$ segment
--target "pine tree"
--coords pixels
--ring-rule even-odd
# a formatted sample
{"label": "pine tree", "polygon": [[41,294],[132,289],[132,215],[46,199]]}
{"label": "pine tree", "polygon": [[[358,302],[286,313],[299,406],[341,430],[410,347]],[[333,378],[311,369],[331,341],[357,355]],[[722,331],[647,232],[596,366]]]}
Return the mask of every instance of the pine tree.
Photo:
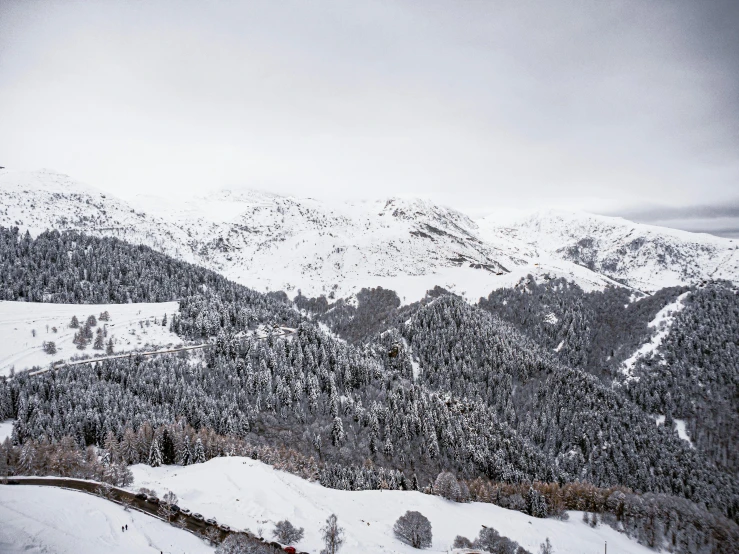
{"label": "pine tree", "polygon": [[331,432],[332,444],[337,447],[343,443],[345,439],[345,433],[343,429],[343,424],[341,418],[337,416],[338,417],[334,417]]}
{"label": "pine tree", "polygon": [[99,350],[103,350],[104,346],[104,338],[101,330],[99,329],[98,329],[93,346],[94,349]]}
{"label": "pine tree", "polygon": [[200,436],[196,440],[194,449],[193,458],[193,463],[205,463],[206,459],[204,448]]}
{"label": "pine tree", "polygon": [[160,467],[162,464],[162,454],[160,446],[156,436],[152,442],[149,454],[148,460],[148,464],[152,467]]}

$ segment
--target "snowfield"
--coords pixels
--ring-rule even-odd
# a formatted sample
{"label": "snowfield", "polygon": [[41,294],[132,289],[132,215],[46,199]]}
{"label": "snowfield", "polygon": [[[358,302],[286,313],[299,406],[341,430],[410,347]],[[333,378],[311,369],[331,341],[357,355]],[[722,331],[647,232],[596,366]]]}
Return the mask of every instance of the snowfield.
{"label": "snowfield", "polygon": [[[155,518],[133,510],[126,512],[121,506],[89,494],[50,487],[25,486],[0,486],[0,551],[4,554],[39,554],[43,553],[66,554],[157,554],[164,552],[175,554],[211,554],[215,551],[203,541],[186,531],[178,529]],[[122,533],[121,526],[128,524],[128,531]]]}
{"label": "snowfield", "polygon": [[477,220],[481,237],[491,243],[517,245],[523,255],[527,246],[531,255],[548,256],[590,268],[598,273],[645,292],[652,292],[665,287],[692,284],[711,279],[726,279],[735,282],[739,281],[739,245],[736,240],[717,236],[631,222],[623,218],[557,210],[545,210],[506,218],[495,215]]}
{"label": "snowfield", "polygon": [[[160,324],[165,313],[170,321],[173,314],[179,312],[178,302],[122,304],[61,304],[0,301],[0,375],[8,375],[13,367],[18,371],[38,366],[46,369],[50,363],[63,360],[67,361],[74,356],[86,355],[91,356],[104,355],[105,351],[95,350],[90,343],[85,350],[79,351],[73,342],[74,336],[78,330],[68,327],[75,314],[82,325],[89,315],[97,317],[106,310],[110,315],[109,322],[99,321],[93,332],[107,324],[109,338],[113,338],[115,353],[123,353],[137,349],[169,345],[179,345],[183,340]],[[47,341],[54,341],[58,352],[52,355],[44,353],[43,344]]]}
{"label": "snowfield", "polygon": [[180,505],[238,529],[263,530],[263,536],[269,538],[276,522],[286,518],[296,526],[305,528],[305,537],[298,545],[300,549],[316,553],[321,550],[320,529],[329,515],[334,512],[347,533],[343,553],[385,553],[410,554],[420,552],[396,540],[392,532],[393,523],[408,510],[418,510],[432,523],[433,545],[425,552],[447,552],[457,534],[475,538],[483,525],[491,526],[534,553],[548,536],[558,553],[589,554],[602,552],[606,540],[609,554],[645,554],[653,552],[605,525],[592,529],[581,521],[582,513],[571,512],[569,521],[533,518],[521,513],[482,503],[456,504],[438,497],[415,492],[391,491],[341,491],[327,488],[273,468],[248,457],[213,458],[206,463],[187,466],[165,466],[154,468],[142,464],[131,466],[135,480],[130,490],[136,491],[140,487],[152,488],[161,496],[170,490],[178,495]]}

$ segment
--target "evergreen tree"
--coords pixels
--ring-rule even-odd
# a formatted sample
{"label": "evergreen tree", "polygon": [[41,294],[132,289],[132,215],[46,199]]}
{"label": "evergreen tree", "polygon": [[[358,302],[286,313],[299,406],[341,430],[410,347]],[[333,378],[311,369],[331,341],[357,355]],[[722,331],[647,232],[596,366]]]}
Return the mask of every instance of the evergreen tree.
{"label": "evergreen tree", "polygon": [[195,442],[193,457],[193,463],[204,463],[206,460],[204,448],[200,437],[198,437]]}
{"label": "evergreen tree", "polygon": [[151,444],[148,459],[148,464],[152,467],[158,467],[162,465],[162,454],[160,446],[156,436]]}

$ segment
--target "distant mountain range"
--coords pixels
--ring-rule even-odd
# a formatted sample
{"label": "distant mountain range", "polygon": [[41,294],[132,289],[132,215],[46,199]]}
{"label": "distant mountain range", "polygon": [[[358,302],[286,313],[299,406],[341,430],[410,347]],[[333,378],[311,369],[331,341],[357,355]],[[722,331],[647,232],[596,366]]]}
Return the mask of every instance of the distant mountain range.
{"label": "distant mountain range", "polygon": [[98,236],[114,236],[135,244],[143,244],[183,260],[211,268],[240,283],[262,291],[284,290],[292,297],[300,290],[307,296],[349,297],[364,287],[380,286],[396,290],[403,301],[412,302],[437,285],[475,300],[494,289],[513,285],[529,273],[539,281],[562,276],[588,290],[619,284],[647,294],[664,287],[718,279],[739,280],[739,241],[630,222],[625,219],[573,212],[545,211],[504,222],[491,216],[476,221],[459,212],[422,200],[394,198],[369,202],[335,203],[249,191],[225,190],[188,201],[145,198],[134,205],[53,171],[20,172],[4,169],[0,171],[0,226],[16,226],[35,235],[49,229],[74,229]]}

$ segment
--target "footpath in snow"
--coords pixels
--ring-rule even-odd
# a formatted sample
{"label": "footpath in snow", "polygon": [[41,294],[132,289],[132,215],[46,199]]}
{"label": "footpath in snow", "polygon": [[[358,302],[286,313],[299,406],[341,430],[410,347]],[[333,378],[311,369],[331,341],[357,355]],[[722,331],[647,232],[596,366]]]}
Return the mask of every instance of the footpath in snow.
{"label": "footpath in snow", "polygon": [[582,513],[571,512],[569,521],[533,518],[525,514],[484,503],[453,503],[440,497],[414,492],[392,491],[341,491],[322,487],[249,458],[231,457],[213,459],[205,463],[188,466],[165,466],[154,468],[140,464],[131,467],[135,480],[131,490],[143,487],[155,490],[160,497],[169,490],[178,495],[180,505],[237,529],[262,530],[265,538],[270,538],[275,522],[288,518],[296,526],[305,528],[305,538],[298,544],[299,548],[316,553],[321,551],[320,529],[329,515],[334,512],[347,533],[343,553],[387,553],[408,554],[420,552],[394,539],[392,529],[394,522],[408,510],[418,510],[432,523],[433,545],[426,552],[447,552],[457,534],[474,539],[483,525],[491,526],[532,552],[538,552],[540,544],[548,537],[558,552],[572,554],[601,553],[607,540],[609,554],[645,554],[654,553],[604,524],[594,529],[582,523]]}

